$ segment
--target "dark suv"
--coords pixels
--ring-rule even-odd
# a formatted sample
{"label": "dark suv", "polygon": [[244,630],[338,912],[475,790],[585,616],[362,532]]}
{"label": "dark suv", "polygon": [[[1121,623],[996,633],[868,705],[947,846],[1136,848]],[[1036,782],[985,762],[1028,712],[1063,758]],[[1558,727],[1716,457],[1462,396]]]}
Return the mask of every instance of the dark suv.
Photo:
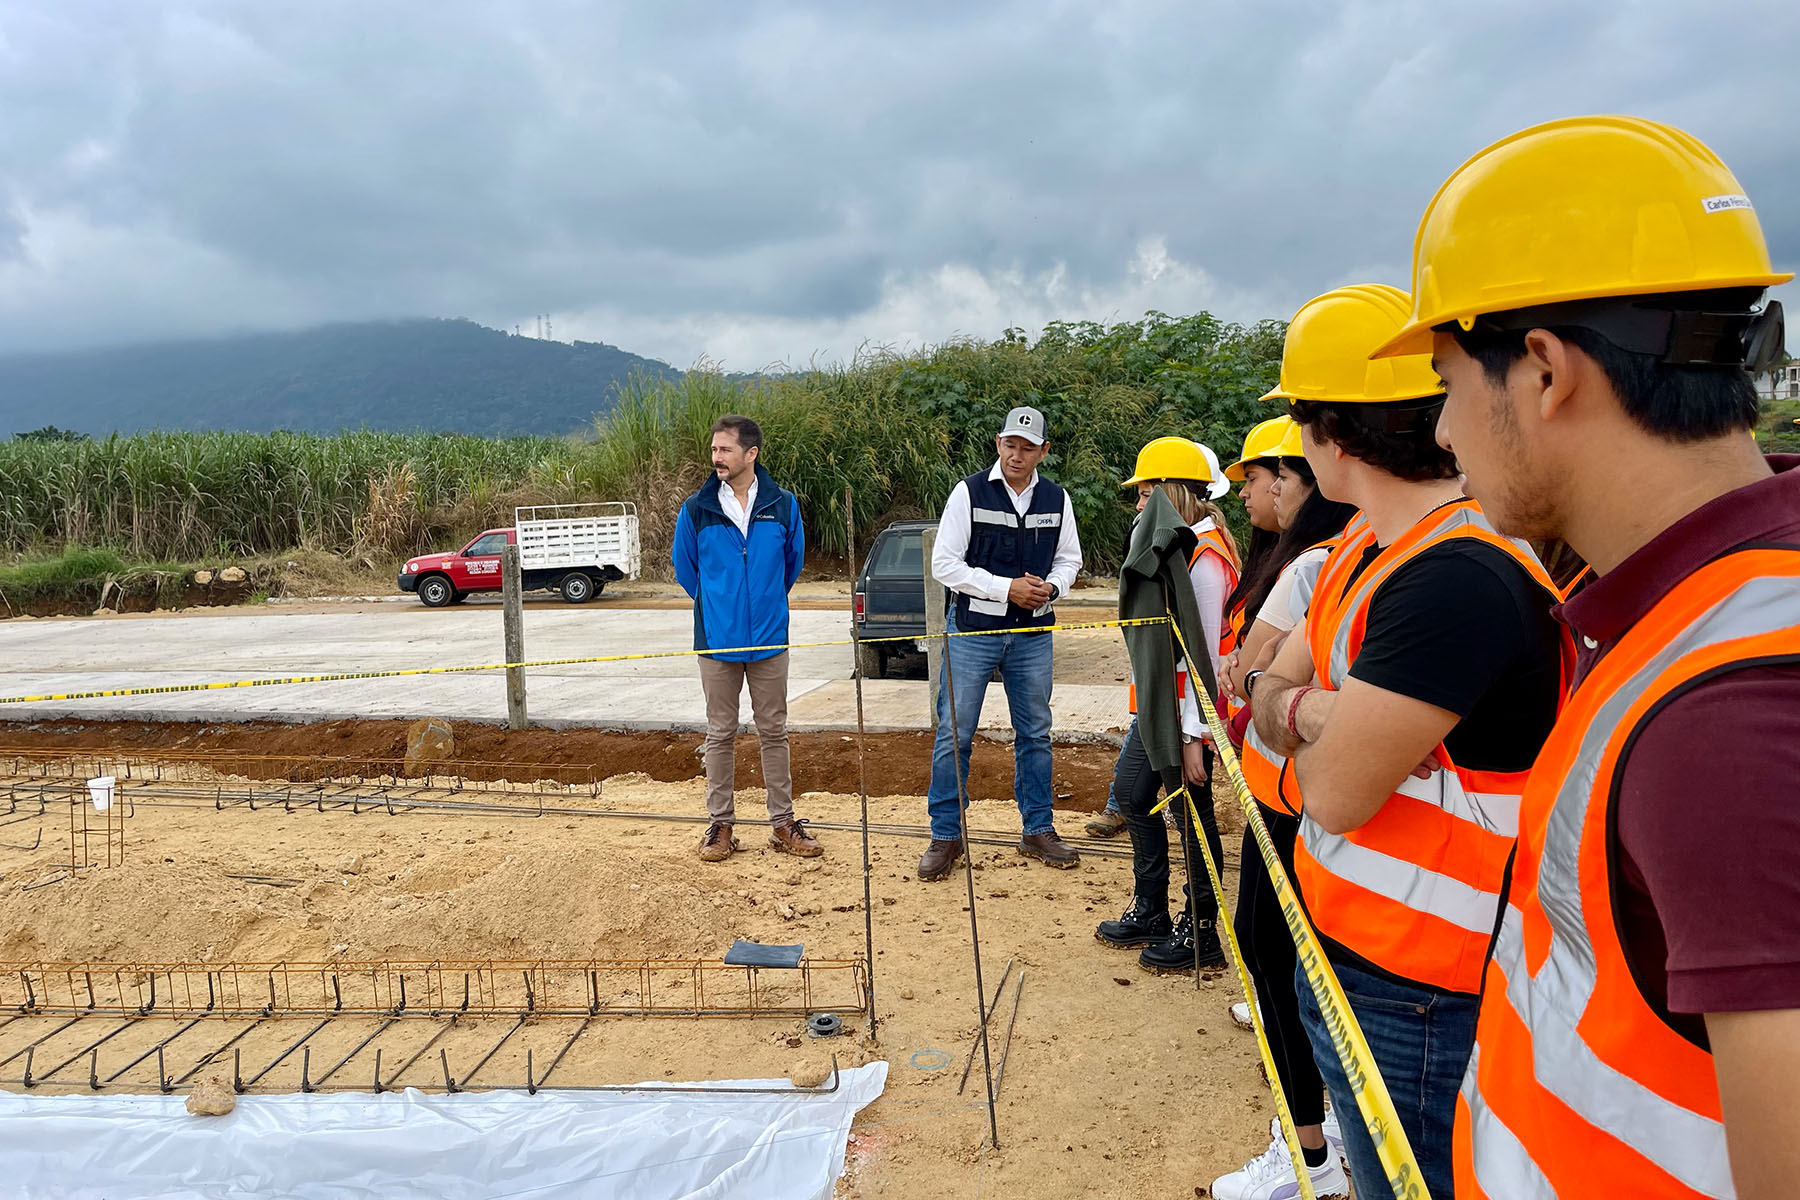
{"label": "dark suv", "polygon": [[[878,534],[855,586],[855,610],[858,635],[870,638],[902,637],[920,639],[926,632],[924,587],[928,568],[923,556],[922,533],[937,526],[934,520],[897,521]],[[895,659],[903,655],[923,663],[921,649],[914,641],[872,643],[859,647],[858,668],[864,678],[884,678]]]}

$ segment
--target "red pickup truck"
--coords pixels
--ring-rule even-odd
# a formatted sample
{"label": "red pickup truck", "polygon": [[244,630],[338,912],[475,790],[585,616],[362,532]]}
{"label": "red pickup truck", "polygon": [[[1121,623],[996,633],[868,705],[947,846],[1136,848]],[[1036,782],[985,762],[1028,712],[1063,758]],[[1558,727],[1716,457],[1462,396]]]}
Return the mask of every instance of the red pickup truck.
{"label": "red pickup truck", "polygon": [[614,502],[526,507],[515,510],[515,527],[485,530],[457,552],[428,554],[408,559],[397,579],[400,590],[416,593],[424,604],[434,608],[461,602],[470,592],[502,590],[501,557],[508,543],[518,545],[522,590],[555,589],[570,603],[587,603],[611,581],[637,578],[642,561],[635,505]]}
{"label": "red pickup truck", "polygon": [[507,528],[484,531],[458,552],[425,554],[407,561],[397,581],[401,591],[416,592],[426,606],[439,607],[462,602],[470,592],[501,590],[501,556],[505,546],[516,541],[515,530]]}

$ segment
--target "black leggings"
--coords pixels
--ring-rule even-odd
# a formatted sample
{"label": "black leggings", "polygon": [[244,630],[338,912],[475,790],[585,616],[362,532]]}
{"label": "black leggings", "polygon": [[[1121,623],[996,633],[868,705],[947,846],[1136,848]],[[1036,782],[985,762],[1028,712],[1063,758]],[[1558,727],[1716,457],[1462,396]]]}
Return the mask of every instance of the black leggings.
{"label": "black leggings", "polygon": [[[1301,1020],[1295,989],[1297,954],[1274,887],[1252,831],[1246,827],[1241,850],[1238,899],[1233,928],[1256,987],[1257,1000],[1279,1081],[1297,1126],[1316,1125],[1324,1120],[1323,1082],[1315,1064],[1307,1031]],[[1299,818],[1258,806],[1282,864],[1292,880]]]}
{"label": "black leggings", "polygon": [[[1166,909],[1169,894],[1170,864],[1168,831],[1162,813],[1151,814],[1162,791],[1162,780],[1149,764],[1134,721],[1123,744],[1115,770],[1114,792],[1126,822],[1132,846],[1135,896]],[[1178,799],[1170,804],[1184,839],[1198,897],[1194,915],[1199,920],[1216,920],[1219,908],[1203,864],[1199,859],[1198,843],[1190,827],[1192,823],[1185,804]],[[1222,864],[1222,846],[1217,826],[1210,782],[1188,787],[1216,866]],[[1211,746],[1206,747],[1206,761],[1209,771],[1213,760]]]}

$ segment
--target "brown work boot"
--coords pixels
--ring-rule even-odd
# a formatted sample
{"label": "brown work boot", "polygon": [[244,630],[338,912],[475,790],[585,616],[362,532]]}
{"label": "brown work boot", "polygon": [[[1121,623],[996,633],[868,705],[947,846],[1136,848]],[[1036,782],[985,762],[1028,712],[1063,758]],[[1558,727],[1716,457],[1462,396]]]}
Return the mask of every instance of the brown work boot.
{"label": "brown work boot", "polygon": [[701,840],[698,856],[705,862],[718,862],[726,860],[735,851],[742,847],[732,835],[733,825],[729,822],[713,821],[707,828]]}
{"label": "brown work boot", "polygon": [[1017,849],[1020,854],[1043,861],[1046,865],[1061,869],[1071,869],[1078,865],[1080,860],[1078,852],[1062,841],[1056,832],[1054,830],[1041,834],[1023,836],[1018,844]]}
{"label": "brown work boot", "polygon": [[918,875],[921,880],[934,881],[946,877],[965,852],[963,840],[941,840],[933,839],[919,862]]}
{"label": "brown work boot", "polygon": [[1126,821],[1121,812],[1114,810],[1104,810],[1085,823],[1085,832],[1091,836],[1111,839],[1126,828]]}
{"label": "brown work boot", "polygon": [[804,820],[791,818],[788,822],[772,827],[769,845],[777,850],[803,857],[815,857],[823,854],[823,846],[806,832]]}

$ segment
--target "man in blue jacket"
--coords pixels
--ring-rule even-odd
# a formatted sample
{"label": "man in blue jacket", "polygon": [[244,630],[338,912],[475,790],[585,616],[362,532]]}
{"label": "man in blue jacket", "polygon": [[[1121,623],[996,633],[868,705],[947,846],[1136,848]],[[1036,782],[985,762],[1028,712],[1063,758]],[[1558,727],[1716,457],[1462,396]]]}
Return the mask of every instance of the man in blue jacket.
{"label": "man in blue jacket", "polygon": [[786,720],[789,653],[783,648],[789,639],[788,594],[802,570],[805,532],[795,496],[777,486],[759,462],[762,430],[746,416],[725,415],[712,426],[711,457],[716,479],[701,486],[682,506],[675,529],[672,558],[677,580],[694,602],[695,650],[722,649],[696,658],[709,714],[704,755],[710,823],[699,847],[702,860],[720,862],[741,846],[733,839],[736,740],[741,692],[748,682],[775,849],[809,858],[823,850],[794,816]]}

